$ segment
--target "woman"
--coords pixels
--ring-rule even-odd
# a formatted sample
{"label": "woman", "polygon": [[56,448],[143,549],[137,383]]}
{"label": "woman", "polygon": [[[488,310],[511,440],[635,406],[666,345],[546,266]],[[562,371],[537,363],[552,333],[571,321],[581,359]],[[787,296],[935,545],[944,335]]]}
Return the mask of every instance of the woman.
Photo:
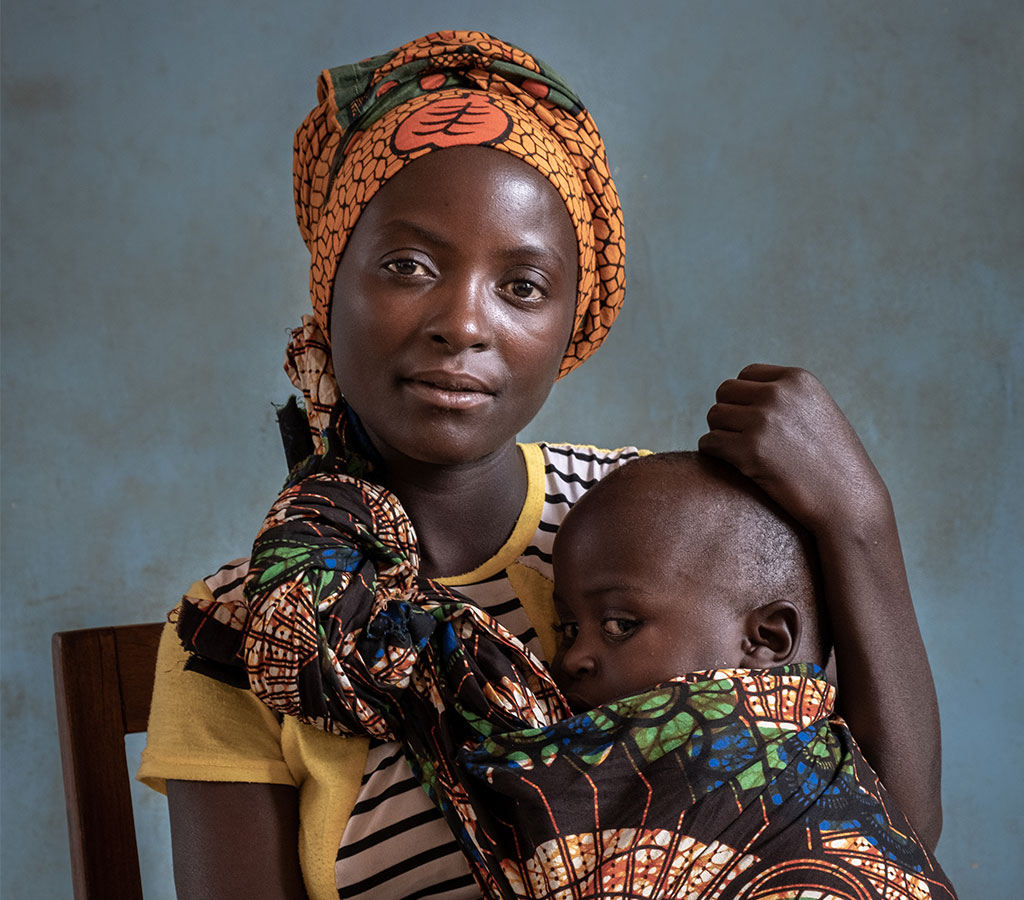
{"label": "woman", "polygon": [[[555,379],[585,360],[602,341],[623,300],[622,218],[598,133],[581,103],[559,77],[526,53],[479,32],[444,32],[320,77],[319,101],[297,133],[295,181],[299,223],[312,254],[311,287],[314,313],[293,336],[286,365],[304,395],[323,464],[375,477],[400,499],[417,531],[422,573],[457,587],[548,659],[551,654],[550,545],[559,521],[587,486],[638,451],[516,444],[515,434],[536,415]],[[478,891],[446,828],[412,778],[397,746],[338,738],[273,714],[253,694],[185,670],[185,655],[170,632],[162,646],[149,740],[139,777],[158,787],[167,782],[179,897],[479,896]],[[721,386],[701,447],[745,471],[815,534],[824,564],[847,716],[857,738],[926,841],[937,839],[937,715],[931,681],[907,588],[888,494],[845,419],[813,377],[795,370],[754,366]],[[198,609],[214,598],[232,603],[247,567],[244,561],[228,566],[190,591]]]}

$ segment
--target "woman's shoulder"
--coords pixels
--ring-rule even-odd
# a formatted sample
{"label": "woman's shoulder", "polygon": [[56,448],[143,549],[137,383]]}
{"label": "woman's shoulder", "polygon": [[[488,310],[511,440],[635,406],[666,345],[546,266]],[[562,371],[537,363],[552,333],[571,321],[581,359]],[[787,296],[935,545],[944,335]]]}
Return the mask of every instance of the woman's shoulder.
{"label": "woman's shoulder", "polygon": [[539,442],[537,446],[544,460],[545,473],[548,478],[563,482],[568,481],[582,485],[585,491],[610,472],[628,462],[649,453],[634,446],[606,449],[592,445],[571,443]]}
{"label": "woman's shoulder", "polygon": [[609,450],[590,445],[567,443],[539,442],[520,445],[527,462],[531,498],[537,505],[538,517],[550,525],[559,523],[567,511],[591,487],[613,470],[647,452],[631,446]]}

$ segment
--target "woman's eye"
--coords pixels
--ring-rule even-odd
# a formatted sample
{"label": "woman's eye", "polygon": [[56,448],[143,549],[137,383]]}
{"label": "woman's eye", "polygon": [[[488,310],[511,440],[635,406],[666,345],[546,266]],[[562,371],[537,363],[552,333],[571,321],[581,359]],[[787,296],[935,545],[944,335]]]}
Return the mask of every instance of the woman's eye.
{"label": "woman's eye", "polygon": [[524,279],[510,281],[505,288],[513,295],[519,299],[533,302],[543,300],[546,295],[543,289],[535,283]]}
{"label": "woman's eye", "polygon": [[385,265],[385,269],[396,274],[404,276],[411,276],[427,274],[427,269],[423,264],[413,259],[404,258],[389,261]]}
{"label": "woman's eye", "polygon": [[627,637],[633,633],[639,626],[639,622],[635,620],[622,618],[609,618],[602,621],[603,630],[611,637],[616,638],[622,638]]}

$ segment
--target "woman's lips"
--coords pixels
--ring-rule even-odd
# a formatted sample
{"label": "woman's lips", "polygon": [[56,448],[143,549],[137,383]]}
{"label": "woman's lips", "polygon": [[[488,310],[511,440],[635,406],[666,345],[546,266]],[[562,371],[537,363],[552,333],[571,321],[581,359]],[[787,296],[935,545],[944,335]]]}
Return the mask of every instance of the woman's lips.
{"label": "woman's lips", "polygon": [[484,405],[493,399],[494,393],[487,384],[475,377],[465,373],[422,372],[403,379],[404,386],[415,396],[437,407],[456,410],[468,410]]}

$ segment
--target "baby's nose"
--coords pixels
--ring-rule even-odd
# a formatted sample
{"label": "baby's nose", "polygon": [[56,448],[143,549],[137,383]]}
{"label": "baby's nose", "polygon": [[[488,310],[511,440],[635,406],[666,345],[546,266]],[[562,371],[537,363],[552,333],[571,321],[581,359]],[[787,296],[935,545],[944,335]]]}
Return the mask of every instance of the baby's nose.
{"label": "baby's nose", "polygon": [[565,649],[560,658],[561,668],[567,678],[577,679],[595,674],[596,668],[596,657],[584,643],[578,639],[572,645]]}

